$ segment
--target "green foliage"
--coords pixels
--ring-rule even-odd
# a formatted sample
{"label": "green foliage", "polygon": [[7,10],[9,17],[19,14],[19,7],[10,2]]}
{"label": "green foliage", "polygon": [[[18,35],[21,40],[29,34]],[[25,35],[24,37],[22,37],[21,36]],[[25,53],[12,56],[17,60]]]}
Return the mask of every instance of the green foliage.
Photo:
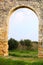
{"label": "green foliage", "polygon": [[10,38],[12,39],[8,40],[9,50],[13,50],[17,48],[18,46],[18,41],[15,41],[17,40]]}
{"label": "green foliage", "polygon": [[24,45],[28,47],[31,46],[31,40],[25,39],[27,40],[20,40],[21,45],[23,46]]}
{"label": "green foliage", "polygon": [[18,41],[14,39],[10,38],[12,39],[8,40],[9,50],[19,49],[20,50],[33,50],[38,49],[37,45],[38,47],[38,42],[36,41],[32,41],[28,39],[26,39]]}
{"label": "green foliage", "polygon": [[38,41],[32,41],[32,43],[34,43],[38,44]]}
{"label": "green foliage", "polygon": [[31,47],[31,40],[27,40],[29,39],[25,40],[24,41],[24,42],[27,47]]}
{"label": "green foliage", "polygon": [[23,40],[21,40],[19,41],[22,46],[26,45],[25,44]]}

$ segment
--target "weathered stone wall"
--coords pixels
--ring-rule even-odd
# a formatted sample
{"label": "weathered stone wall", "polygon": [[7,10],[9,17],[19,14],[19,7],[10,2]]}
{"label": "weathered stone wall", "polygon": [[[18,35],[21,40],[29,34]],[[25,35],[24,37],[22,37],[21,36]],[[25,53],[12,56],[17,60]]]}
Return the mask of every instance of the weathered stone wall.
{"label": "weathered stone wall", "polygon": [[37,14],[39,21],[39,46],[38,44],[39,47],[38,48],[39,52],[38,50],[38,55],[39,57],[43,57],[43,46],[42,48],[43,42],[43,0],[0,0],[0,55],[2,55],[7,56],[8,54],[8,28],[9,22],[9,18],[11,14],[15,9],[16,8],[21,6],[25,6],[28,7],[34,11],[35,11],[36,15]]}

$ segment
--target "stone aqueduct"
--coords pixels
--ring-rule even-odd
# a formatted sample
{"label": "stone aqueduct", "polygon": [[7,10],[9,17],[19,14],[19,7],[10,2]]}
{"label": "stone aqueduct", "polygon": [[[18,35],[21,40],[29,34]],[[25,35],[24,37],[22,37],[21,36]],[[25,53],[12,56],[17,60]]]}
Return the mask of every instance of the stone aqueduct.
{"label": "stone aqueduct", "polygon": [[8,54],[8,28],[9,22],[9,18],[12,12],[19,8],[28,8],[32,10],[37,14],[39,21],[39,38],[38,51],[38,57],[43,57],[43,0],[0,0],[0,55],[5,56],[9,55]]}

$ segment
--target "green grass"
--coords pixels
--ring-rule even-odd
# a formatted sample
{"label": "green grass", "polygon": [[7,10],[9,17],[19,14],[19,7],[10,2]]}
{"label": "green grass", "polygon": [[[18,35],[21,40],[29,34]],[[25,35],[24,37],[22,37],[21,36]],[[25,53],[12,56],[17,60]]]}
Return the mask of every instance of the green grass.
{"label": "green grass", "polygon": [[38,51],[37,50],[35,51],[23,50],[20,51],[16,50],[12,50],[14,51],[10,51],[9,54],[10,56],[21,57],[25,57],[29,58],[30,57],[34,58],[38,56]]}
{"label": "green grass", "polygon": [[33,61],[31,60],[27,62],[22,60],[23,61],[18,60],[6,59],[3,57],[4,58],[0,57],[0,65],[43,65],[43,59],[40,59],[36,58],[38,59],[33,59]]}
{"label": "green grass", "polygon": [[14,50],[12,51],[10,51],[9,54],[11,56],[5,57],[0,57],[0,65],[43,65],[43,59],[40,59],[36,56],[38,55],[38,51],[37,50],[35,51],[24,50],[26,51],[22,50],[23,51]]}

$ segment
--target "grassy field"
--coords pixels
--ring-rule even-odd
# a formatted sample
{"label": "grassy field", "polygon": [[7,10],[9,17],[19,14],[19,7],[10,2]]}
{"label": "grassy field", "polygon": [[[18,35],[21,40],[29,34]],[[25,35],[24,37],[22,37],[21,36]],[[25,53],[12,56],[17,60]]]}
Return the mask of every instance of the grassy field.
{"label": "grassy field", "polygon": [[35,59],[34,58],[30,60],[30,58],[28,61],[20,60],[12,60],[11,58],[7,58],[3,57],[4,58],[0,57],[0,65],[43,65],[43,59],[37,59],[39,58]]}
{"label": "grassy field", "polygon": [[25,50],[22,51],[14,50],[9,52],[9,56],[7,57],[0,57],[0,65],[43,65],[43,59],[39,59],[38,56],[38,51],[28,51],[30,50],[23,51]]}
{"label": "grassy field", "polygon": [[22,57],[31,58],[29,57],[33,58],[36,58],[38,55],[38,51],[37,50],[35,51],[23,50],[20,51],[16,50],[12,50],[14,51],[10,51],[9,54],[11,56],[18,57]]}

